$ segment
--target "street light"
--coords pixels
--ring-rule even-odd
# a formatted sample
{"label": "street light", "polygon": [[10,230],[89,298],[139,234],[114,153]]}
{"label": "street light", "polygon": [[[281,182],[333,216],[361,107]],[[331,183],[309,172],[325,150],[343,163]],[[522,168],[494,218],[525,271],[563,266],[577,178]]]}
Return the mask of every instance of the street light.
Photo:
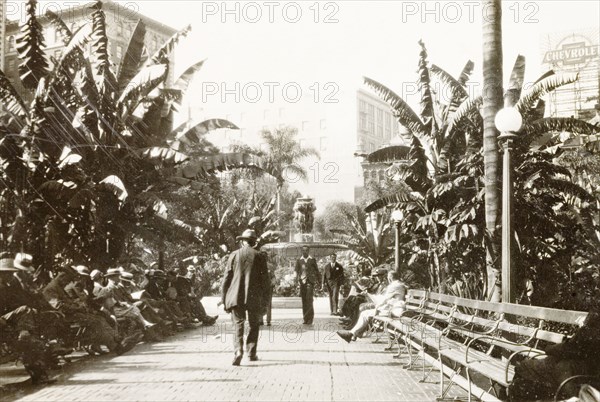
{"label": "street light", "polygon": [[503,146],[503,175],[502,198],[502,301],[508,303],[515,303],[515,294],[514,275],[512,275],[511,260],[512,221],[511,216],[512,192],[512,179],[511,175],[512,171],[510,152],[513,146],[513,143],[517,136],[516,133],[521,129],[522,123],[522,117],[519,112],[515,107],[506,107],[498,112],[495,118],[495,124],[497,128],[502,134],[497,138]]}
{"label": "street light", "polygon": [[404,217],[403,211],[399,210],[394,210],[391,214],[391,220],[393,224],[394,222],[395,228],[395,271],[400,275],[400,246],[399,242],[400,234],[400,224]]}

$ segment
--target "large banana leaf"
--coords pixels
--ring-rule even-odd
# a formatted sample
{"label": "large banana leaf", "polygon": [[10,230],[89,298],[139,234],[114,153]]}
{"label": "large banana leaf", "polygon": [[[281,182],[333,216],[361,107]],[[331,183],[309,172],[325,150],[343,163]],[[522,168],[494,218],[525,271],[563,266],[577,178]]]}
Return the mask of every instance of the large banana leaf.
{"label": "large banana leaf", "polygon": [[469,60],[465,65],[459,76],[458,81],[460,85],[465,86],[468,81],[471,75],[474,68],[474,64],[473,61]]}
{"label": "large banana leaf", "polygon": [[96,1],[92,7],[92,26],[93,30],[92,35],[93,45],[92,43],[93,53],[92,52],[93,57],[92,64],[94,69],[94,73],[98,76],[103,76],[107,75],[110,82],[110,84],[116,84],[116,79],[110,68],[110,61],[108,49],[109,44],[106,27],[105,15],[102,9],[102,1]]}
{"label": "large banana leaf", "polygon": [[190,143],[198,143],[201,138],[202,137],[209,132],[218,129],[239,129],[236,125],[225,119],[210,119],[201,122],[187,129],[187,123],[182,124],[169,135],[169,139]]}
{"label": "large banana leaf", "polygon": [[535,105],[535,102],[547,93],[552,91],[555,89],[568,84],[573,83],[578,80],[578,73],[562,73],[548,76],[532,86],[532,87],[523,94],[515,106],[522,115],[524,115],[529,112],[531,108]]}
{"label": "large banana leaf", "polygon": [[[71,35],[71,38],[62,50],[61,54],[57,61],[57,63],[54,68],[53,77],[55,77],[58,72],[64,65],[66,61],[71,57],[78,57],[83,58],[83,54],[82,50],[90,40],[93,31],[91,23],[86,23],[77,29],[76,32]],[[82,65],[88,64],[83,61]]]}
{"label": "large banana leaf", "polygon": [[194,76],[202,67],[206,59],[194,64],[187,69],[176,79],[174,83],[171,87],[171,89],[179,90],[184,94],[186,92]]}
{"label": "large banana leaf", "polygon": [[518,55],[512,70],[511,75],[509,81],[508,87],[505,94],[505,107],[512,107],[517,101],[520,97],[523,85],[525,72],[525,57],[521,55]]}
{"label": "large banana leaf", "polygon": [[34,89],[37,87],[40,80],[48,75],[49,67],[44,50],[45,46],[43,34],[43,29],[36,15],[37,0],[28,0],[25,5],[25,19],[20,26],[20,32],[16,36],[16,48],[20,62],[18,68],[21,80],[25,88]]}
{"label": "large banana leaf", "polygon": [[408,128],[411,132],[422,136],[426,135],[425,126],[419,117],[409,105],[398,95],[393,91],[384,85],[374,80],[364,76],[364,83],[376,91],[377,94],[386,102],[390,105],[399,121],[402,125]]}
{"label": "large banana leaf", "polygon": [[429,122],[434,125],[434,120],[433,99],[430,86],[430,78],[427,57],[427,53],[425,45],[423,41],[419,40],[419,45],[421,49],[419,57],[418,70],[419,77],[418,84],[421,95],[421,100],[420,102],[421,110],[420,117],[426,126]]}
{"label": "large banana leaf", "polygon": [[45,13],[46,16],[49,20],[54,26],[57,31],[61,34],[63,42],[66,46],[70,41],[72,36],[72,32],[66,24],[59,15],[48,9]]}
{"label": "large banana leaf", "polygon": [[481,106],[483,102],[483,98],[479,96],[475,98],[468,98],[462,102],[456,111],[451,117],[446,132],[446,136],[449,137],[453,135],[453,130],[458,127],[462,120],[469,116]]}
{"label": "large banana leaf", "polygon": [[118,100],[118,109],[123,112],[123,117],[129,112],[133,112],[139,104],[146,96],[166,79],[168,71],[168,64],[158,64],[146,67],[139,72],[128,84]]}
{"label": "large banana leaf", "polygon": [[124,93],[125,88],[138,72],[140,66],[142,53],[144,45],[144,40],[146,31],[145,24],[140,20],[138,20],[132,35],[130,39],[126,50],[123,55],[118,72],[117,81],[119,93]]}
{"label": "large banana leaf", "polygon": [[155,53],[147,63],[146,65],[157,64],[169,64],[169,57],[175,47],[182,38],[187,36],[191,30],[191,25],[189,25],[184,28],[176,33],[158,50]]}
{"label": "large banana leaf", "polygon": [[[442,93],[450,93],[451,95],[448,106],[444,109],[441,120],[447,124],[448,116],[452,116],[464,99],[467,98],[468,94],[465,88],[465,84],[457,80],[444,70],[437,65],[433,64],[430,69],[431,73],[435,75],[440,79],[442,83],[450,88],[450,91],[442,91]],[[469,61],[465,66],[461,74],[461,79],[468,80],[469,74],[473,67],[473,62]]]}
{"label": "large banana leaf", "polygon": [[529,135],[540,135],[549,132],[565,132],[583,135],[591,135],[600,132],[600,128],[580,119],[556,117],[557,118],[545,118],[537,120],[531,123],[527,123],[523,128],[522,131]]}
{"label": "large banana leaf", "polygon": [[420,193],[416,192],[402,192],[394,195],[388,196],[377,200],[370,204],[364,209],[366,213],[374,212],[375,211],[386,207],[389,205],[393,205],[407,203],[415,203],[419,205],[423,205],[424,197]]}
{"label": "large banana leaf", "polygon": [[27,118],[28,112],[27,106],[23,101],[20,96],[12,85],[9,79],[5,76],[4,72],[0,68],[0,101],[2,102],[2,106],[12,115],[23,121]]}
{"label": "large banana leaf", "polygon": [[211,174],[217,171],[223,171],[237,168],[254,167],[261,168],[264,164],[263,159],[255,155],[244,153],[225,153],[198,158],[197,159],[190,161],[179,169],[182,177],[192,179],[207,174]]}
{"label": "large banana leaf", "polygon": [[149,148],[145,148],[140,150],[141,155],[145,158],[149,160],[153,163],[159,165],[166,163],[172,163],[177,164],[185,161],[189,159],[187,155],[167,147],[151,147]]}

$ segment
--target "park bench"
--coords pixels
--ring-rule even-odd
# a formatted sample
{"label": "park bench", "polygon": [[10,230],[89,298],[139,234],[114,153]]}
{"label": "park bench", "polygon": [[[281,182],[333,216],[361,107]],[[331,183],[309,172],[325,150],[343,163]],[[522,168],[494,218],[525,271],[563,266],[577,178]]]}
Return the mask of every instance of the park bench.
{"label": "park bench", "polygon": [[411,289],[406,298],[406,310],[395,316],[386,317],[376,316],[374,322],[388,334],[391,347],[394,342],[398,345],[398,358],[405,352],[410,358],[405,367],[412,370],[420,359],[424,382],[435,368],[439,369],[440,383],[439,399],[443,399],[454,384],[468,391],[468,399],[499,400],[498,390],[505,389],[513,379],[515,362],[524,357],[537,358],[544,356],[543,348],[547,345],[561,343],[566,339],[565,333],[559,332],[557,328],[571,332],[584,321],[588,313],[505,303],[497,303],[475,300]]}

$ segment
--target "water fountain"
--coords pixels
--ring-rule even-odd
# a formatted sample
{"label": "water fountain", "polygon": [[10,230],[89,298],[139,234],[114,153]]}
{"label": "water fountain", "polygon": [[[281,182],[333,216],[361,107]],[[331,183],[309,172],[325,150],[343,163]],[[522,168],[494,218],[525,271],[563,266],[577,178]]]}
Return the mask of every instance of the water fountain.
{"label": "water fountain", "polygon": [[314,214],[316,207],[312,198],[306,195],[297,199],[293,208],[294,216],[289,242],[282,242],[266,244],[260,248],[272,255],[280,256],[280,258],[295,259],[300,257],[301,253],[302,247],[309,246],[312,257],[319,258],[327,256],[337,250],[348,250],[347,246],[340,244],[316,241],[313,228],[314,220]]}

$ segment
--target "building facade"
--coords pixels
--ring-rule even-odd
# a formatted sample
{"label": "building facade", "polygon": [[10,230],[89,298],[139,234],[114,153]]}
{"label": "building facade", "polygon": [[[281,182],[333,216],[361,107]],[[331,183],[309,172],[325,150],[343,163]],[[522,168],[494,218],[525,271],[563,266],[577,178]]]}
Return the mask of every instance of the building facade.
{"label": "building facade", "polygon": [[[390,144],[399,134],[400,126],[396,119],[393,115],[390,106],[375,95],[363,89],[359,89],[356,94],[356,154],[370,154],[381,148]],[[357,175],[354,187],[354,202],[360,201],[364,194],[364,189],[370,180],[379,181],[384,180],[384,169],[386,166],[377,166],[358,160]]]}
{"label": "building facade", "polygon": [[311,96],[307,96],[296,103],[285,103],[281,104],[269,103],[256,104],[222,103],[215,109],[208,110],[201,106],[190,106],[188,112],[190,116],[218,117],[227,119],[238,126],[240,130],[222,130],[209,134],[208,139],[224,152],[229,152],[233,144],[245,144],[262,147],[266,145],[261,143],[260,132],[266,129],[270,130],[287,126],[295,127],[298,131],[297,139],[302,146],[310,146],[319,152],[320,158],[308,158],[301,163],[308,173],[307,182],[291,175],[285,178],[290,187],[314,198],[318,213],[330,202],[336,200],[354,202],[362,196],[365,181],[361,164],[363,159],[354,155],[369,153],[390,143],[390,139],[398,134],[399,126],[392,114],[389,105],[370,92],[360,89],[346,92],[340,91],[339,102],[328,104],[315,103]]}
{"label": "building facade", "polygon": [[542,56],[542,63],[545,70],[553,70],[557,72],[578,72],[579,78],[575,83],[563,86],[549,94],[547,105],[547,115],[551,117],[573,117],[585,120],[589,120],[595,116],[595,106],[599,103],[600,85],[600,38],[599,27],[566,32],[556,32],[543,35],[541,44]]}
{"label": "building facade", "polygon": [[[176,30],[159,22],[138,13],[134,9],[127,8],[113,2],[108,1],[102,4],[106,16],[107,34],[109,41],[109,50],[110,58],[113,64],[113,72],[117,71],[137,23],[141,20],[146,27],[145,44],[147,51],[151,55],[163,45],[165,41],[174,34]],[[23,15],[15,16],[18,20],[7,21],[3,44],[6,50],[3,70],[14,86],[16,90],[20,92],[24,90],[20,82],[18,70],[19,61],[16,49],[16,38],[19,32],[19,21],[24,19]],[[47,57],[51,66],[55,59],[59,57],[64,45],[61,35],[44,15],[40,15],[39,20],[44,31],[45,49]],[[91,20],[92,9],[90,8],[93,3],[65,8],[59,11],[55,9],[70,29],[74,31]],[[91,52],[91,42],[86,50]],[[44,10],[38,9],[41,14]],[[173,68],[169,68],[172,74]]]}
{"label": "building facade", "polygon": [[0,38],[3,38],[0,41],[0,69],[4,70],[4,66],[5,52],[6,43],[4,39],[6,30],[6,0],[0,0]]}

